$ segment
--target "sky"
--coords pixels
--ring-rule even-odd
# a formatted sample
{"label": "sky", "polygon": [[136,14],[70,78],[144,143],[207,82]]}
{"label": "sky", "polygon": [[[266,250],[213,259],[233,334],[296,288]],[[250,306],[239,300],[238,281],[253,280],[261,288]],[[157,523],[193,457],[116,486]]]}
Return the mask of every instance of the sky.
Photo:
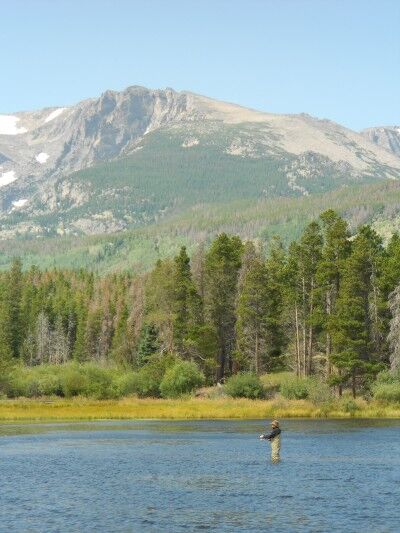
{"label": "sky", "polygon": [[371,126],[400,124],[400,0],[76,0],[0,0],[1,17],[0,34],[0,113],[70,105],[86,98],[98,96],[107,89],[121,90],[131,85],[190,91],[264,111],[278,113],[307,113],[322,118],[328,118],[356,130]]}

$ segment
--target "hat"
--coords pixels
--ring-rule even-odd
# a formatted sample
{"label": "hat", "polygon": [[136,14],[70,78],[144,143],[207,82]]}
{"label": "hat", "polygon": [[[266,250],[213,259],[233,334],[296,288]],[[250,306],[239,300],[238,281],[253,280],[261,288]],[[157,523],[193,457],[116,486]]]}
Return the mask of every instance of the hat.
{"label": "hat", "polygon": [[279,428],[279,422],[277,420],[273,420],[271,423],[271,425]]}

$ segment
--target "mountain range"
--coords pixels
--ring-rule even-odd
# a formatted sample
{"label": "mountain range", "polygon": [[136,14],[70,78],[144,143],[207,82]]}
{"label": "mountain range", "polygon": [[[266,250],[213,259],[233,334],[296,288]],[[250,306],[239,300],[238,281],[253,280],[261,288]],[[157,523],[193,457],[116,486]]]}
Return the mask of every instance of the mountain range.
{"label": "mountain range", "polygon": [[272,203],[286,199],[299,200],[369,186],[378,187],[400,179],[400,128],[395,126],[369,128],[358,133],[327,119],[319,119],[306,114],[289,115],[266,113],[187,92],[177,92],[171,89],[155,90],[134,86],[121,92],[107,91],[98,98],[85,100],[71,107],[48,108],[37,111],[0,115],[0,240],[13,242],[17,237],[19,243],[45,237],[79,239],[88,236],[130,232],[184,218],[190,213],[213,209],[222,203],[224,214],[237,216],[237,202]]}

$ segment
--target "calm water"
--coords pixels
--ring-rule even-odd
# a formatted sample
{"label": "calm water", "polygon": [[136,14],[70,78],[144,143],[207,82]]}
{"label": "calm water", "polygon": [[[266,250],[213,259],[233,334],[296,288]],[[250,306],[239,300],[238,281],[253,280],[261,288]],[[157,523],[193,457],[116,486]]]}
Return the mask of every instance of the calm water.
{"label": "calm water", "polygon": [[0,531],[67,532],[217,531],[400,532],[400,421],[291,421],[283,421],[282,458],[280,465],[269,462],[269,443],[257,440],[264,428],[262,421],[140,422],[110,422],[13,426],[0,426]]}

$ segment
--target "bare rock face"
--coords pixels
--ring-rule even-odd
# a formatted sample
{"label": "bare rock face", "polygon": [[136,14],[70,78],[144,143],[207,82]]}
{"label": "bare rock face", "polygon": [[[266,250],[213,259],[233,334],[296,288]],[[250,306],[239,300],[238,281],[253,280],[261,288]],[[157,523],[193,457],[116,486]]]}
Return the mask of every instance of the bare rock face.
{"label": "bare rock face", "polygon": [[[107,91],[97,99],[83,101],[71,108],[52,108],[32,113],[26,112],[8,116],[0,116],[0,161],[2,173],[13,170],[18,180],[32,175],[34,179],[69,173],[89,166],[99,161],[115,158],[133,148],[136,141],[152,130],[178,118],[188,110],[187,95],[177,93],[171,90],[159,91],[151,91],[141,87],[131,87],[122,92]],[[14,119],[14,127],[10,127]]]}
{"label": "bare rock face", "polygon": [[391,127],[381,127],[369,128],[362,131],[362,135],[375,144],[384,148],[390,152],[400,157],[400,126],[395,126]]}
{"label": "bare rock face", "polygon": [[[33,235],[76,233],[93,234],[123,230],[136,224],[147,224],[171,210],[176,199],[169,204],[154,199],[154,190],[145,195],[136,191],[135,176],[121,185],[108,182],[95,185],[88,179],[74,180],[74,172],[145,153],[147,158],[140,161],[141,168],[147,170],[160,150],[152,136],[162,131],[165,162],[155,180],[163,180],[176,173],[177,146],[188,155],[200,150],[212,154],[213,163],[207,173],[226,163],[227,172],[237,164],[249,163],[249,174],[259,161],[277,160],[280,174],[272,184],[268,184],[268,173],[259,191],[260,196],[276,191],[280,194],[305,195],[318,191],[309,185],[325,178],[338,186],[368,177],[398,179],[400,175],[400,128],[373,128],[357,133],[328,120],[322,120],[306,115],[279,115],[257,111],[186,92],[179,93],[171,89],[155,90],[134,86],[121,92],[107,91],[98,98],[83,101],[72,107],[46,108],[39,111],[0,115],[0,238],[7,238],[21,232]],[[203,160],[193,157],[193,165],[202,165]],[[134,200],[135,205],[128,204],[127,197]],[[181,191],[175,191],[178,199]]]}

